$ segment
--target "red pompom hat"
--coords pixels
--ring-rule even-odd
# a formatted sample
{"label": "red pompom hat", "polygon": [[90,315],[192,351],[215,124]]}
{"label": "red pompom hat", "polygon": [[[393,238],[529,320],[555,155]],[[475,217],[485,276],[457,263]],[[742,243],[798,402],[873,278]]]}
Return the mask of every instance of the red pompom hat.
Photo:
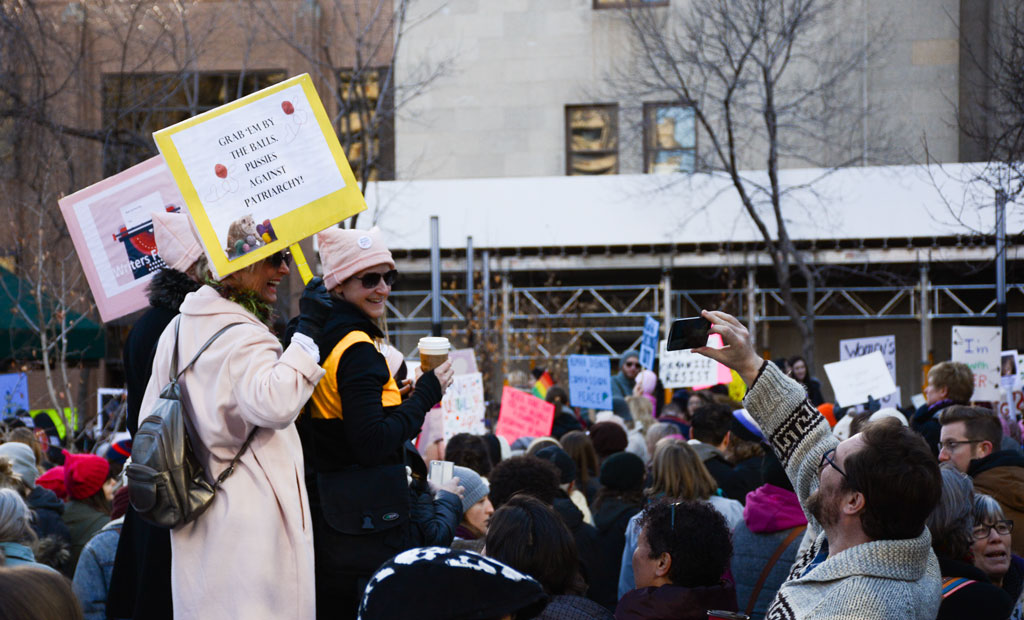
{"label": "red pompom hat", "polygon": [[88,454],[72,454],[64,450],[65,460],[64,466],[65,474],[65,483],[68,495],[72,499],[85,499],[100,491],[108,477],[110,467],[107,460],[96,455]]}

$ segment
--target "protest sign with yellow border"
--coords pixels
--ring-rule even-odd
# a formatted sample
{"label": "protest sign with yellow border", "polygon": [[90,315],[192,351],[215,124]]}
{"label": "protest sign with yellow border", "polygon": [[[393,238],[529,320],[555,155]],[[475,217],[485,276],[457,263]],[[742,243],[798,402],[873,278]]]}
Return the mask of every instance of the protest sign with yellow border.
{"label": "protest sign with yellow border", "polygon": [[152,134],[174,178],[197,228],[215,276],[219,278],[247,266],[366,209],[365,201],[309,75],[305,73]]}

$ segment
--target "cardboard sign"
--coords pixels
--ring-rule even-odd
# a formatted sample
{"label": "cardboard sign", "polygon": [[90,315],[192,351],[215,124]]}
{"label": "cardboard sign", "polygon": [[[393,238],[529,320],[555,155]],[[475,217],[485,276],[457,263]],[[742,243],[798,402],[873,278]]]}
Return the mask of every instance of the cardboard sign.
{"label": "cardboard sign", "polygon": [[838,404],[843,407],[851,406],[867,402],[869,396],[877,399],[881,395],[892,395],[897,389],[881,352],[877,350],[869,354],[848,360],[825,364],[824,368],[831,384]]}
{"label": "cardboard sign", "polygon": [[475,373],[455,376],[452,383],[447,389],[441,402],[441,406],[443,413],[443,434],[446,444],[455,434],[466,433],[481,435],[487,431],[484,425],[485,407],[482,373]]}
{"label": "cardboard sign", "polygon": [[453,374],[457,376],[477,373],[478,369],[475,357],[475,353],[473,349],[458,349],[450,351],[449,358],[452,363]]}
{"label": "cardboard sign", "polygon": [[511,444],[520,437],[537,437],[549,435],[552,429],[555,410],[554,405],[510,386],[503,387],[499,416],[495,429],[495,434],[503,437]]}
{"label": "cardboard sign", "polygon": [[608,410],[612,409],[611,380],[611,368],[609,356],[569,355],[568,362],[570,402],[571,406]]}
{"label": "cardboard sign", "polygon": [[[692,386],[694,390],[703,390],[719,384],[728,384],[732,381],[733,375],[731,369],[721,363],[715,362],[717,369],[717,376],[715,381],[709,384],[705,384]],[[721,335],[717,334],[710,334],[708,339],[707,346],[711,348],[718,349],[723,348],[724,344]]]}
{"label": "cardboard sign", "polygon": [[332,126],[308,74],[303,74],[154,133],[154,140],[163,155],[192,216],[215,274],[221,277],[249,265],[366,209],[364,200]]}
{"label": "cardboard sign", "polygon": [[146,286],[152,276],[166,265],[157,252],[151,219],[153,212],[179,210],[184,207],[184,200],[162,157],[157,156],[57,201],[58,202],[102,320],[107,322],[147,307]]}
{"label": "cardboard sign", "polygon": [[642,337],[639,360],[642,367],[646,369],[652,369],[654,365],[660,330],[660,325],[657,320],[649,316],[645,316],[645,322]]}
{"label": "cardboard sign", "polygon": [[678,388],[717,384],[719,380],[718,362],[700,354],[694,353],[690,350],[667,351],[667,340],[661,340],[659,358],[660,356],[659,376],[665,388]]}
{"label": "cardboard sign", "polygon": [[[895,384],[896,378],[896,344],[894,335],[851,339],[844,339],[839,341],[840,355],[840,362],[866,355],[876,351],[880,351]],[[881,407],[889,407],[898,408],[900,404],[900,396],[898,392],[880,397],[875,395],[871,395],[880,401]]]}
{"label": "cardboard sign", "polygon": [[999,401],[1001,397],[999,379],[1002,330],[998,327],[952,326],[952,335],[951,359],[966,364],[974,373],[975,386],[972,401]]}
{"label": "cardboard sign", "polygon": [[2,413],[0,413],[3,417],[12,416],[16,415],[18,410],[29,410],[28,381],[26,373],[0,374],[0,403],[2,403]]}

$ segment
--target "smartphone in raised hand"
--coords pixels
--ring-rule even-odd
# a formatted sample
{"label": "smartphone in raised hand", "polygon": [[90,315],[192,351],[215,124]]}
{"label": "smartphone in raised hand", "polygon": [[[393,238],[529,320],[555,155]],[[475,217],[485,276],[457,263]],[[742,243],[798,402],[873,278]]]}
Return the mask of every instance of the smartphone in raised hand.
{"label": "smartphone in raised hand", "polygon": [[697,317],[685,318],[676,320],[672,323],[666,345],[667,350],[672,351],[691,349],[707,345],[711,323],[703,317]]}

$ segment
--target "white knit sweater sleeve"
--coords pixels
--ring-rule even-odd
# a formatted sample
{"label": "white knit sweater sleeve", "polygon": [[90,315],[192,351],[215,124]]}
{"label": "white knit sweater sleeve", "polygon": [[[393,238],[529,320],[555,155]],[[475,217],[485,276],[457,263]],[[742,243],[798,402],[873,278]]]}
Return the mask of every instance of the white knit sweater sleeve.
{"label": "white knit sweater sleeve", "polygon": [[821,527],[806,510],[807,497],[818,487],[818,466],[824,453],[838,445],[838,439],[830,432],[828,422],[813,406],[807,398],[806,392],[800,384],[783,374],[774,363],[766,362],[744,400],[745,407],[758,423],[787,472],[807,516],[812,535],[816,536]]}

